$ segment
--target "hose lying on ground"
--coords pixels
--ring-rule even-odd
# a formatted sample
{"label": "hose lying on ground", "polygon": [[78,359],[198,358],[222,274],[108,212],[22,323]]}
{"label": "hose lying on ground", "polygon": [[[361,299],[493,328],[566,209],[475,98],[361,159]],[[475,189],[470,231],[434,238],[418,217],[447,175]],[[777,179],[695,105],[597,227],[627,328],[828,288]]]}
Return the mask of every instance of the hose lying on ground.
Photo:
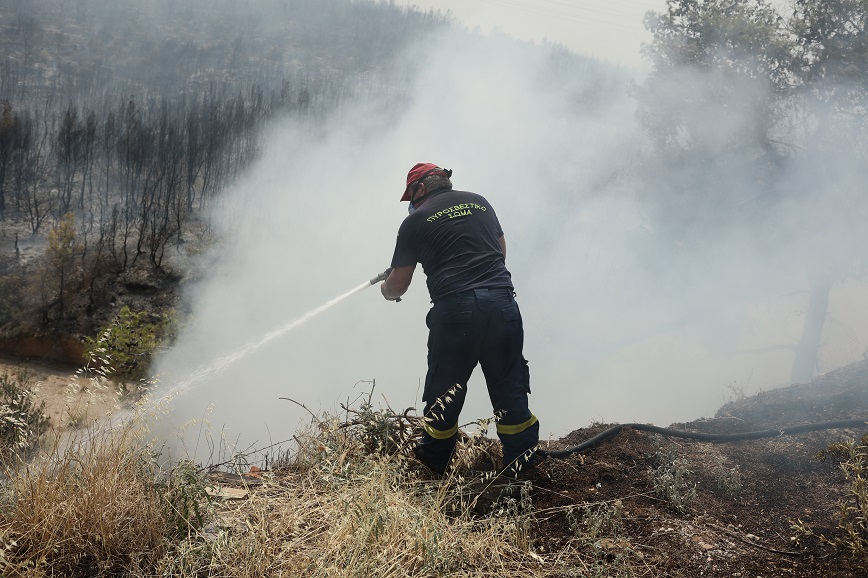
{"label": "hose lying on ground", "polygon": [[671,437],[677,437],[709,442],[718,443],[765,438],[803,433],[828,429],[835,429],[867,426],[868,418],[865,418],[789,426],[785,428],[746,432],[723,434],[713,434],[678,430],[638,423],[618,424],[575,446],[560,450],[538,450],[538,455],[556,458],[565,458],[571,455],[594,447],[603,441],[615,435],[624,428],[656,433]]}

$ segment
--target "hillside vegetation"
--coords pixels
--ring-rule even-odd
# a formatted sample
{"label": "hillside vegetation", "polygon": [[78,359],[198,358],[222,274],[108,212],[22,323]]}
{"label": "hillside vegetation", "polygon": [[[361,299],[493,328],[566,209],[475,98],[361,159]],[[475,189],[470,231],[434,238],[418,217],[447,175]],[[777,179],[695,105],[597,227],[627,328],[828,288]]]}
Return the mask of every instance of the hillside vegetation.
{"label": "hillside vegetation", "polygon": [[[262,132],[281,118],[309,125],[312,133],[351,102],[376,98],[379,113],[394,117],[409,103],[414,71],[398,64],[436,32],[453,26],[445,14],[400,8],[391,3],[338,0],[161,1],[123,5],[107,0],[82,0],[70,3],[47,0],[11,0],[0,4],[0,169],[0,352],[83,363],[85,338],[96,339],[124,308],[150,314],[155,322],[175,308],[182,319],[186,306],[178,296],[180,284],[198,279],[210,264],[205,257],[218,240],[210,221],[212,209],[262,153]],[[547,47],[550,65],[539,73],[545,78],[587,67],[587,60],[558,47]]]}
{"label": "hillside vegetation", "polygon": [[[180,280],[194,278],[205,264],[191,260],[212,245],[208,210],[258,156],[260,131],[274,118],[290,116],[315,123],[357,95],[371,93],[397,101],[401,89],[390,64],[407,46],[404,30],[432,31],[449,24],[443,15],[400,9],[385,3],[326,1],[257,2],[256,6],[230,1],[147,2],[130,5],[101,0],[85,0],[73,3],[21,0],[0,4],[0,185],[0,336],[0,351],[82,363],[82,337],[94,338],[125,306],[160,317],[180,304],[176,294]],[[52,344],[35,338],[50,334]]]}

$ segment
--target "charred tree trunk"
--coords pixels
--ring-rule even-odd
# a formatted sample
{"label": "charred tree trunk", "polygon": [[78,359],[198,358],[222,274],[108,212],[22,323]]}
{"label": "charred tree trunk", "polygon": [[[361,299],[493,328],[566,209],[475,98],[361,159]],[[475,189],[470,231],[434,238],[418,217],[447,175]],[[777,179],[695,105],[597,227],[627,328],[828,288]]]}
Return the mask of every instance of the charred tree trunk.
{"label": "charred tree trunk", "polygon": [[830,291],[833,283],[832,276],[827,274],[813,274],[809,276],[810,288],[810,296],[801,337],[795,349],[795,357],[791,373],[791,383],[808,383],[814,377],[817,365],[819,348],[828,309]]}

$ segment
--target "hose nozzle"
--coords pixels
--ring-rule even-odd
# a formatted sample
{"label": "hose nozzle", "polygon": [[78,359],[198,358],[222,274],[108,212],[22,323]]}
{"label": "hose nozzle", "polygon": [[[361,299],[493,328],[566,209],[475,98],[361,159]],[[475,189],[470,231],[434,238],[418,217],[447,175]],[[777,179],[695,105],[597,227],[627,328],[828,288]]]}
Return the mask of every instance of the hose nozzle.
{"label": "hose nozzle", "polygon": [[374,285],[383,281],[389,276],[393,269],[394,268],[390,267],[383,272],[378,275],[370,280],[370,285]]}

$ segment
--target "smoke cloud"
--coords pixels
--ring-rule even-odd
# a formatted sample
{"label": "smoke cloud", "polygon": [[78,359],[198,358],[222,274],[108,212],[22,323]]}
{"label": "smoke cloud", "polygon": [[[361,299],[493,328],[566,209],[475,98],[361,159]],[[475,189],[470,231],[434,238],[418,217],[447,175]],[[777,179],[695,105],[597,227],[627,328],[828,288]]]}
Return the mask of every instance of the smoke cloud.
{"label": "smoke cloud", "polygon": [[[450,30],[407,53],[403,88],[410,96],[398,106],[370,96],[316,126],[290,118],[274,125],[263,140],[263,157],[224,200],[215,216],[220,244],[206,259],[209,271],[188,290],[194,312],[177,345],[161,359],[158,370],[166,387],[282,327],[365,282],[389,266],[397,230],[407,206],[399,202],[406,173],[415,162],[433,162],[453,170],[454,187],[480,193],[491,201],[505,230],[509,267],[525,322],[526,353],[531,369],[531,409],[540,417],[542,437],[558,438],[593,421],[669,423],[709,416],[730,396],[776,387],[787,381],[793,353],[774,346],[798,341],[808,283],[780,264],[797,256],[759,248],[769,239],[737,226],[720,231],[710,249],[647,242],[658,231],[649,220],[647,204],[659,184],[638,179],[644,141],[629,88],[634,79],[626,71],[568,55],[557,47],[527,45],[494,35],[484,39]],[[288,397],[318,414],[368,397],[397,411],[421,406],[421,384],[425,377],[428,297],[421,267],[402,303],[385,302],[376,286],[361,290],[183,391],[165,422],[173,427],[207,415],[211,436],[240,449],[289,439],[311,417]],[[868,319],[853,313],[853,302],[864,299],[864,288],[855,281],[838,287],[829,308],[847,336],[849,362],[864,349]],[[461,425],[491,414],[480,369],[472,378]],[[814,204],[798,201],[776,217],[781,222],[808,218]],[[196,425],[185,437],[188,451],[204,451],[202,427]],[[836,225],[832,216],[828,222],[810,221],[820,233]]]}

